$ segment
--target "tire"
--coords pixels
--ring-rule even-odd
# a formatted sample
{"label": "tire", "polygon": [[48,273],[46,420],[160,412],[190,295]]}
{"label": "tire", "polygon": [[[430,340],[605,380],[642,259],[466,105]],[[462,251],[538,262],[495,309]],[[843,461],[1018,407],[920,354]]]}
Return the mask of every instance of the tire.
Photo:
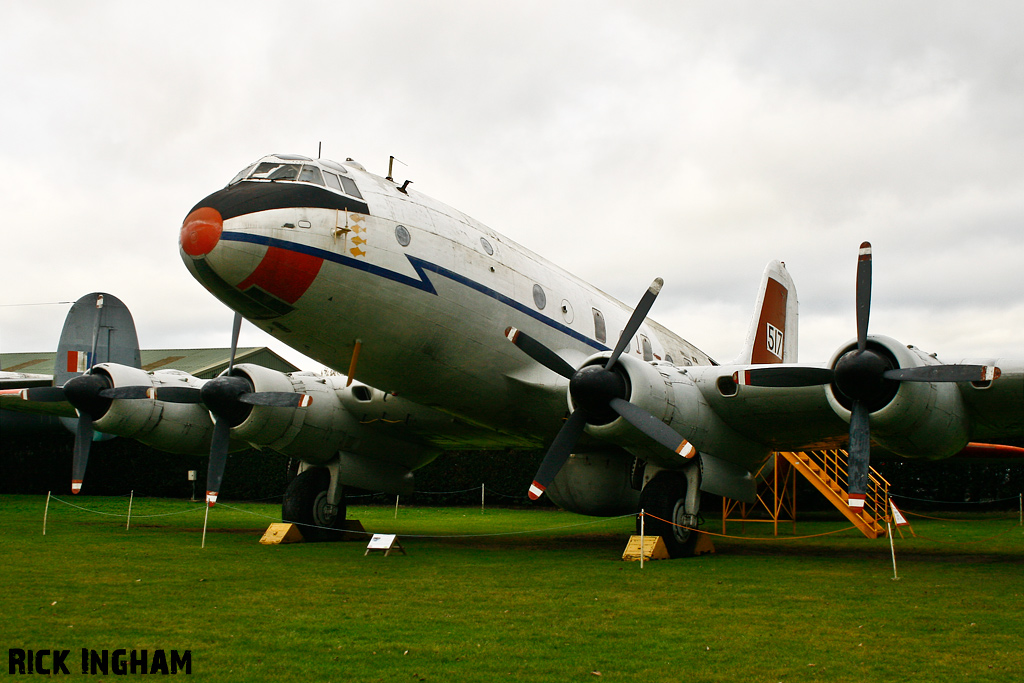
{"label": "tire", "polygon": [[[661,536],[671,557],[676,558],[693,556],[699,535],[695,530],[681,526],[685,515],[685,504],[687,492],[687,478],[678,472],[663,471],[655,476],[642,490],[640,498],[640,509],[647,513],[644,525],[645,535],[650,536],[656,535]],[[640,518],[637,522],[637,533],[640,533]],[[668,520],[671,524],[660,520]]]}
{"label": "tire", "polygon": [[337,513],[332,519],[325,514],[324,507],[327,501],[327,493],[330,483],[330,473],[325,467],[310,468],[297,476],[289,485],[285,493],[282,508],[282,520],[300,525],[300,530],[305,540],[310,541],[339,540],[340,534],[331,530],[343,528],[347,511],[343,494]]}

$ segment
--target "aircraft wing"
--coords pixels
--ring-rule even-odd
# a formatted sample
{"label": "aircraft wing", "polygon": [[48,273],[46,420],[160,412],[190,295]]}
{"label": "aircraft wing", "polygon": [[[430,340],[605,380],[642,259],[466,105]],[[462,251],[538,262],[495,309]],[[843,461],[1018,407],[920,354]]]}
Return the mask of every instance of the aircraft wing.
{"label": "aircraft wing", "polygon": [[30,401],[22,399],[22,390],[37,387],[53,387],[53,378],[48,375],[11,372],[0,372],[0,409],[32,414],[75,418],[78,414],[73,407],[65,401],[55,402],[46,402]]}
{"label": "aircraft wing", "polygon": [[[871,412],[872,441],[899,455],[936,458],[948,457],[960,451],[967,442],[1015,437],[1024,433],[1024,361],[1008,359],[962,360],[959,365],[998,368],[998,376],[990,381],[928,382],[900,383],[884,396],[886,403]],[[754,373],[765,366],[738,365],[687,368],[686,373],[694,382],[716,418],[742,437],[778,450],[794,450],[843,446],[848,442],[851,412],[829,383],[807,386],[760,386],[743,383],[743,373]],[[776,365],[772,371],[790,367],[806,374],[816,368],[827,371],[828,365]]]}
{"label": "aircraft wing", "polygon": [[814,448],[833,448],[841,446],[848,436],[849,424],[836,414],[829,402],[825,386],[773,388],[738,385],[733,376],[758,366],[738,365],[687,367],[687,373],[694,382],[713,413],[729,428],[745,438],[775,450],[802,450]]}

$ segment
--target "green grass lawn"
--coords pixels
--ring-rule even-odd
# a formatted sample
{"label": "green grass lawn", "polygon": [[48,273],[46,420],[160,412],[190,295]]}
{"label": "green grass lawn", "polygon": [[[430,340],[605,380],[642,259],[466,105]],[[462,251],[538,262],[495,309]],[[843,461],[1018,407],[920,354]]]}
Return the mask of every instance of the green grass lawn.
{"label": "green grass lawn", "polygon": [[[360,519],[369,531],[398,533],[409,555],[364,557],[365,542],[262,546],[256,541],[280,512],[277,504],[228,503],[212,510],[205,549],[200,548],[203,506],[175,500],[134,500],[131,530],[125,530],[126,498],[61,497],[91,512],[51,501],[45,537],[42,533],[44,497],[0,496],[0,639],[6,648],[71,649],[69,678],[81,678],[78,649],[192,650],[192,681],[592,681],[652,681],[1008,681],[1024,679],[1024,533],[1015,519],[965,515],[954,521],[911,519],[920,538],[895,539],[900,581],[894,581],[888,539],[868,540],[853,531],[809,539],[773,540],[770,525],[748,525],[746,539],[715,538],[716,554],[694,559],[645,563],[644,568],[619,560],[633,525],[632,518],[599,520],[547,509],[400,508],[351,506],[348,517]],[[798,535],[816,534],[847,526],[837,515],[798,522]],[[125,679],[90,675],[89,680]]]}

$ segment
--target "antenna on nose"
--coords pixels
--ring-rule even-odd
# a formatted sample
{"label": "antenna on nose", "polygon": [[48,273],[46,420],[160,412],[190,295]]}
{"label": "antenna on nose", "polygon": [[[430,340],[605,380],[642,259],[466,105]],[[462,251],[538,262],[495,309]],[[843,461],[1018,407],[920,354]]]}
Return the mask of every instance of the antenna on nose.
{"label": "antenna on nose", "polygon": [[322,146],[322,141],[318,141],[318,157],[316,158],[320,159],[321,158]]}

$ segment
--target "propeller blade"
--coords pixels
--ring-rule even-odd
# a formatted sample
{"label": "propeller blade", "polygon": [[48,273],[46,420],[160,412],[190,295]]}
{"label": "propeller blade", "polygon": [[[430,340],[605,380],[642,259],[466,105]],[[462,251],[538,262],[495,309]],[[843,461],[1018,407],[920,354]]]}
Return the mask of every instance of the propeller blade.
{"label": "propeller blade", "polygon": [[35,387],[21,390],[21,395],[24,400],[38,402],[59,402],[67,400],[63,389],[63,387]]}
{"label": "propeller blade", "polygon": [[306,407],[312,403],[312,397],[307,394],[283,392],[253,392],[241,394],[238,398],[239,402],[255,406],[280,407]]}
{"label": "propeller blade", "polygon": [[100,391],[99,395],[105,398],[131,400],[147,399],[149,390],[153,387],[138,385],[133,385],[129,386],[117,387]]}
{"label": "propeller blade", "polygon": [[848,475],[848,503],[851,508],[863,508],[867,486],[870,457],[870,436],[869,413],[862,401],[854,401],[850,425]]}
{"label": "propeller blade", "polygon": [[698,453],[693,445],[663,422],[655,417],[645,410],[618,397],[611,399],[610,404],[613,410],[639,430],[662,445],[687,459],[694,457]]}
{"label": "propeller blade", "polygon": [[72,493],[76,494],[80,492],[84,478],[93,435],[93,418],[83,411],[79,411],[78,423],[76,430],[73,452]]}
{"label": "propeller blade", "polygon": [[606,371],[611,369],[632,339],[647,316],[664,283],[663,279],[659,277],[654,280],[634,310],[615,347],[605,366]]}
{"label": "propeller blade", "polygon": [[207,494],[206,499],[209,507],[213,507],[216,502],[223,479],[228,452],[230,432],[231,428],[227,420],[217,419],[212,436],[207,479]]}
{"label": "propeller blade", "polygon": [[149,388],[148,395],[152,399],[172,403],[182,403],[189,404],[202,402],[202,394],[201,389],[190,387],[170,386]]}
{"label": "propeller blade", "polygon": [[870,243],[866,241],[861,244],[859,254],[856,281],[856,307],[857,329],[858,351],[863,352],[866,348],[868,326],[870,311],[872,276],[872,252]]}
{"label": "propeller blade", "polygon": [[815,386],[829,384],[833,381],[834,373],[831,368],[780,365],[774,367],[754,368],[734,373],[733,380],[738,384],[747,386],[768,387],[796,387]]}
{"label": "propeller blade", "polygon": [[528,335],[514,327],[507,327],[504,334],[510,341],[531,358],[545,367],[567,379],[571,379],[575,372],[575,368],[569,364],[556,353]]}
{"label": "propeller blade", "polygon": [[236,357],[242,317],[240,313],[236,311],[234,316],[233,323],[231,345],[231,349],[227,374],[230,374]]}
{"label": "propeller blade", "polygon": [[539,468],[528,494],[530,500],[537,500],[544,492],[564,465],[583,430],[586,425],[586,420],[582,410],[577,410],[569,416],[549,448]]}
{"label": "propeller blade", "polygon": [[909,368],[887,370],[882,374],[885,379],[914,382],[974,382],[991,381],[998,378],[1001,373],[999,367],[975,365],[934,365]]}

